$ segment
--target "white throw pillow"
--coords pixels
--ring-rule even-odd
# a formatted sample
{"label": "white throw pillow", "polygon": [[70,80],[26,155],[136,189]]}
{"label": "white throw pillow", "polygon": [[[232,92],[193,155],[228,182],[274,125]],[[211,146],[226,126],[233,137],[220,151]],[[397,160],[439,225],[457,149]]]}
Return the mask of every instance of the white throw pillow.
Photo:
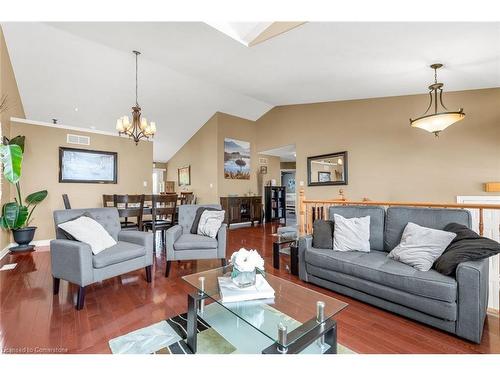
{"label": "white throw pillow", "polygon": [[388,255],[388,257],[409,265],[421,271],[428,271],[432,266],[436,259],[441,256],[444,251],[451,242],[456,237],[455,233],[439,230],[423,227],[413,223],[409,222],[406,226],[403,232],[400,244],[395,247]]}
{"label": "white throw pillow", "polygon": [[370,216],[358,218],[352,218],[348,219],[338,214],[334,214],[334,239],[333,248],[337,251],[355,251],[370,252],[370,246],[369,239],[370,237]]}
{"label": "white throw pillow", "polygon": [[225,210],[216,211],[212,211],[206,210],[201,215],[197,231],[197,234],[207,236],[214,238],[216,237],[219,230],[224,220]]}
{"label": "white throw pillow", "polygon": [[94,255],[96,255],[102,251],[112,246],[116,245],[116,242],[110,235],[102,225],[93,219],[85,216],[78,217],[79,218],[59,224],[58,227],[73,236],[77,240],[89,244]]}

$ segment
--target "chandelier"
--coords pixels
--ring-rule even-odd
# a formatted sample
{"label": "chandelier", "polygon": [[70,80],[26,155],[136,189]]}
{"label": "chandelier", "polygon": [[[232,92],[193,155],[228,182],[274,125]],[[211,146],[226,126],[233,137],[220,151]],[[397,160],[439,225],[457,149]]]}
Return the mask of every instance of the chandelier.
{"label": "chandelier", "polygon": [[[444,84],[437,82],[437,69],[438,69],[444,66],[439,63],[429,65],[434,71],[434,83],[429,86],[429,92],[430,102],[428,107],[424,114],[416,119],[410,119],[410,125],[413,127],[419,128],[435,134],[435,136],[438,136],[440,132],[449,126],[465,118],[465,114],[461,108],[457,111],[448,111],[448,110],[443,103],[443,88]],[[427,114],[433,106],[433,113]]]}
{"label": "chandelier", "polygon": [[135,106],[132,107],[132,123],[127,115],[117,119],[116,128],[121,136],[123,134],[127,135],[134,140],[136,146],[142,138],[148,139],[153,137],[156,131],[156,126],[155,122],[148,123],[146,118],[141,118],[141,108],[138,103],[138,55],[140,55],[140,51],[131,51],[135,54],[136,66],[136,79],[135,83],[136,95],[136,101]]}

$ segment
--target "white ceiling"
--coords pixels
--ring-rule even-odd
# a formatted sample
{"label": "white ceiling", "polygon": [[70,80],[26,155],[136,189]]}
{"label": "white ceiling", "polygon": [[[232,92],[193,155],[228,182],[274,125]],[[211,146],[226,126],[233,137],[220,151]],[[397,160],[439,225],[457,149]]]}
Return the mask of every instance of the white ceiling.
{"label": "white ceiling", "polygon": [[433,77],[428,65],[437,61],[446,65],[438,74],[447,91],[500,86],[500,23],[308,23],[255,46],[247,47],[204,23],[171,22],[155,23],[110,23],[6,23],[2,24],[27,117],[34,120],[49,121],[55,117],[65,124],[113,131],[116,118],[127,113],[134,102],[134,59],[131,51],[136,48],[142,52],[139,62],[139,101],[147,118],[156,121],[158,129],[154,147],[155,160],[168,160],[217,110],[254,120],[276,105],[425,93]]}

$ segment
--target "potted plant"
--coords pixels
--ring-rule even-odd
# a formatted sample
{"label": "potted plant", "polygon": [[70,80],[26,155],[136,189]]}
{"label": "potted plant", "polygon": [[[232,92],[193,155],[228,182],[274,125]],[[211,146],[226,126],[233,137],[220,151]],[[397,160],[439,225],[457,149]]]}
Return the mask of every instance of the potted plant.
{"label": "potted plant", "polygon": [[11,230],[14,238],[18,246],[9,249],[12,251],[22,251],[31,250],[35,247],[28,244],[33,240],[36,228],[29,225],[32,219],[33,212],[37,205],[45,199],[48,194],[46,190],[39,191],[31,194],[23,201],[20,187],[20,182],[24,149],[25,136],[18,136],[10,140],[5,137],[0,145],[0,156],[3,166],[3,174],[6,180],[15,186],[16,190],[16,198],[14,198],[14,202],[10,202],[3,205],[0,220],[0,227],[5,230]]}

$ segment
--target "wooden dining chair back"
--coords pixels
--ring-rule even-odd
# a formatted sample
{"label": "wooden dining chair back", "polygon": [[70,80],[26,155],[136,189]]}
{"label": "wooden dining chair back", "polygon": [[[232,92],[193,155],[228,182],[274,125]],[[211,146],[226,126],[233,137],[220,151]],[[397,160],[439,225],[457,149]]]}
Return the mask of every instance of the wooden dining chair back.
{"label": "wooden dining chair back", "polygon": [[[122,229],[133,230],[142,230],[142,219],[144,207],[144,195],[119,195],[115,194],[113,197],[114,205],[118,210],[119,216],[121,218],[125,218],[125,220],[121,221],[121,225]],[[134,218],[137,220],[135,222],[127,220],[130,218]]]}
{"label": "wooden dining chair back", "polygon": [[175,194],[161,194],[159,195],[152,195],[152,204],[151,209],[152,219],[143,221],[143,226],[145,231],[151,230],[154,234],[154,251],[156,251],[156,232],[161,230],[161,243],[163,248],[165,244],[165,231],[175,224],[176,217],[177,195]]}
{"label": "wooden dining chair back", "polygon": [[62,197],[65,209],[71,209],[71,205],[67,194],[62,194]]}
{"label": "wooden dining chair back", "polygon": [[111,207],[115,207],[114,199],[114,195],[108,195],[104,194],[102,195],[103,201],[103,206],[104,208]]}
{"label": "wooden dining chair back", "polygon": [[183,204],[185,204],[189,205],[194,204],[194,193],[183,194],[184,200]]}

